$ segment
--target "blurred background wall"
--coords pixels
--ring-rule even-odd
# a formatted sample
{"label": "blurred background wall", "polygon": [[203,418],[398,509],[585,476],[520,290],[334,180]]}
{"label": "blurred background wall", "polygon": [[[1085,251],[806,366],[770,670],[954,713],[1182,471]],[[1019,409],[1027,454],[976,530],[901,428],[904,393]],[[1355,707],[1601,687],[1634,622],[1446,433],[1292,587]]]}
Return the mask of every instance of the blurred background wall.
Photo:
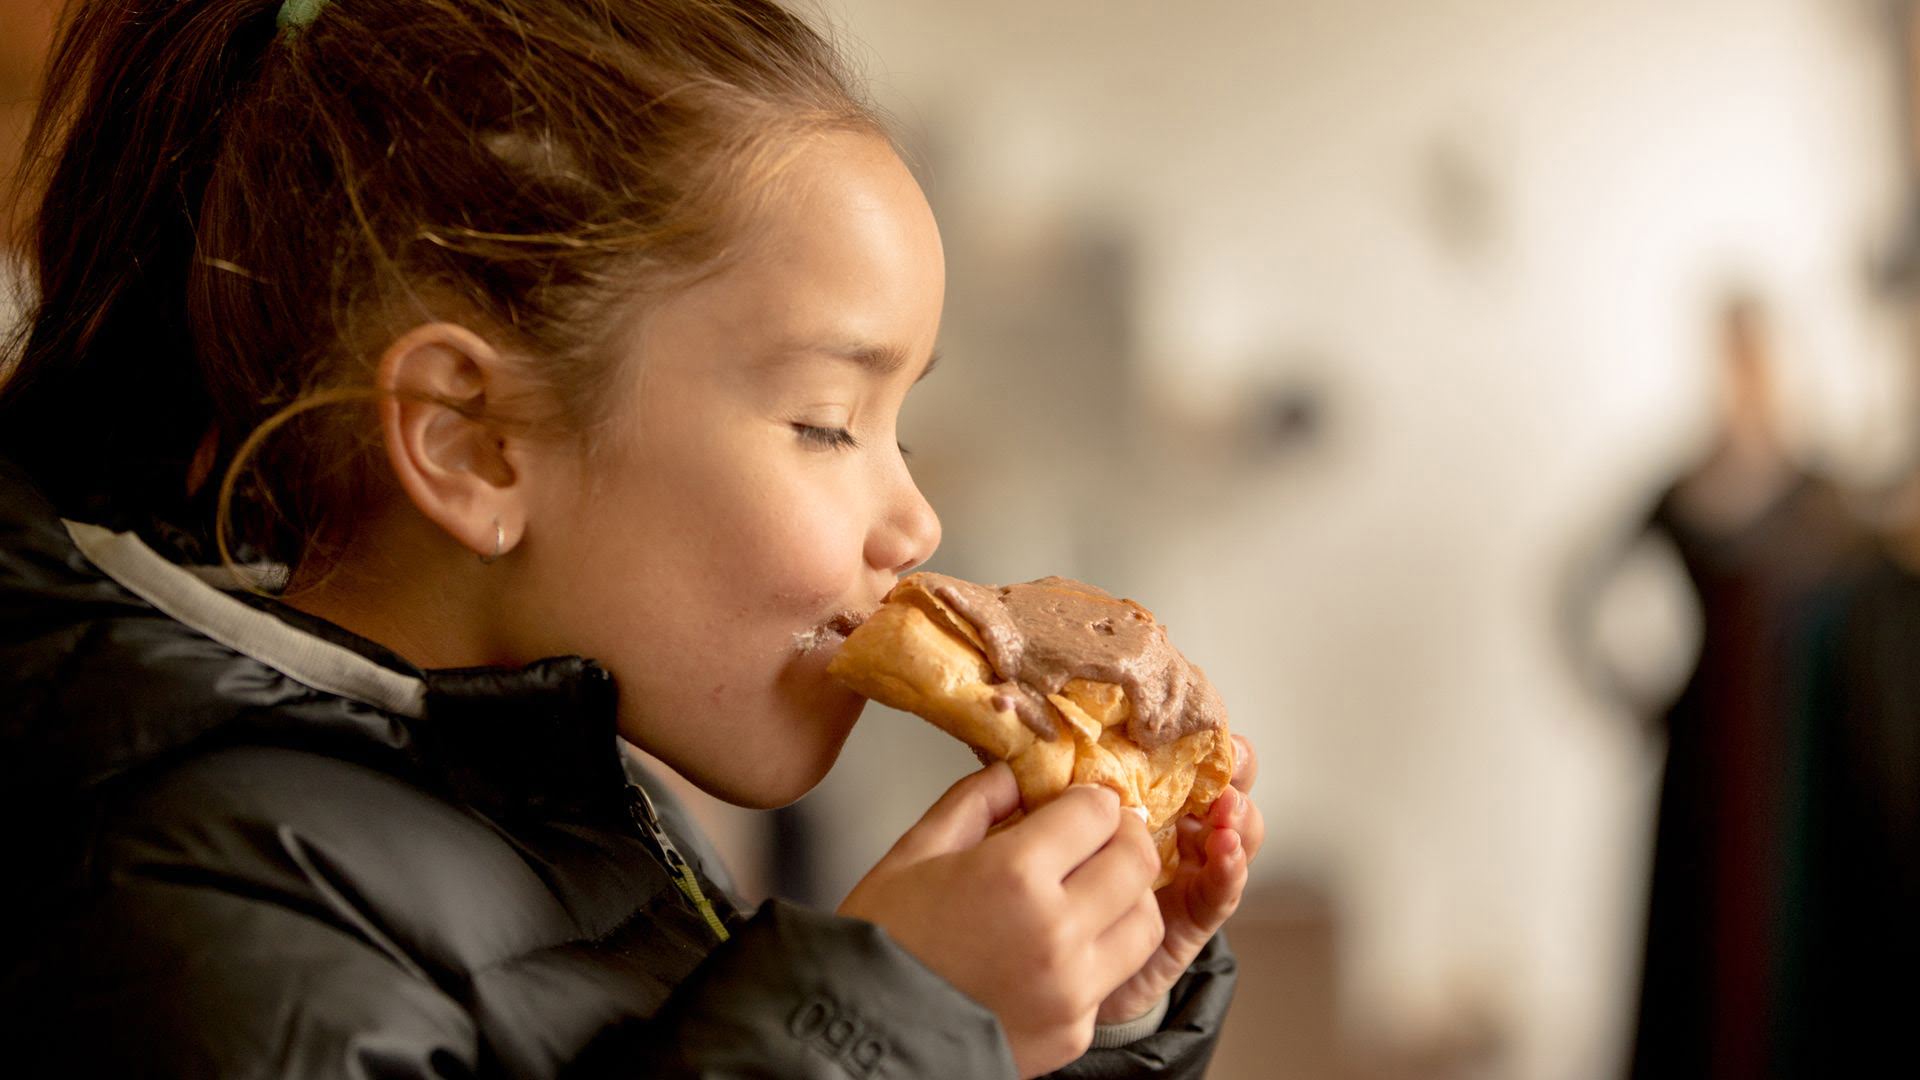
{"label": "blurred background wall", "polygon": [[[1764,298],[1792,448],[1815,465],[1870,480],[1901,466],[1907,422],[1905,322],[1871,272],[1895,241],[1906,195],[1894,11],[1888,4],[1826,0],[1558,0],[1204,0],[1200,2],[843,0],[825,5],[901,119],[944,228],[951,271],[943,369],[919,390],[902,429],[948,537],[934,567],[994,582],[1058,573],[1087,577],[1149,604],[1215,680],[1263,758],[1257,797],[1273,831],[1244,921],[1266,964],[1312,964],[1316,926],[1331,942],[1329,980],[1256,970],[1268,996],[1243,995],[1217,1075],[1343,1075],[1365,1069],[1532,1078],[1617,1076],[1630,1044],[1661,741],[1649,726],[1581,681],[1556,629],[1566,578],[1584,551],[1632,526],[1659,488],[1705,447],[1715,406],[1717,304],[1733,288]],[[829,837],[818,888],[837,897],[969,759],[923,723],[875,711],[808,810]],[[1672,573],[1636,598],[1640,623],[1660,629],[1687,615]],[[1329,993],[1333,1036],[1288,1027]]]}
{"label": "blurred background wall", "polygon": [[[1235,934],[1246,976],[1215,1076],[1472,1076],[1577,1080],[1621,1074],[1630,1046],[1663,743],[1657,725],[1586,678],[1565,644],[1566,592],[1594,551],[1635,530],[1653,496],[1707,446],[1715,412],[1719,304],[1735,291],[1764,304],[1789,449],[1809,465],[1871,487],[1904,468],[1910,427],[1907,318],[1874,268],[1898,261],[1908,185],[1900,4],[1878,0],[1028,0],[817,0],[891,109],[942,222],[951,267],[944,364],[911,402],[902,432],[948,537],[933,568],[993,582],[1067,573],[1143,600],[1213,677],[1262,759],[1257,798],[1273,831]],[[874,709],[824,787],[772,821],[705,804],[748,889],[834,902],[971,758],[920,721]],[[1669,556],[1620,597],[1617,632],[1669,696],[1690,664],[1699,611]],[[49,2],[9,0],[0,8],[0,134],[15,139]]]}

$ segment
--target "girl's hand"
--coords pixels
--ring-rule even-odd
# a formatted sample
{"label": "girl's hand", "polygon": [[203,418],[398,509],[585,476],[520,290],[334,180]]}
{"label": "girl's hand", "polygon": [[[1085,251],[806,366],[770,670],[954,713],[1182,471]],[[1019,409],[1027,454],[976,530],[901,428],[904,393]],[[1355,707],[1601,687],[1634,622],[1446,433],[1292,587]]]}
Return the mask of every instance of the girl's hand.
{"label": "girl's hand", "polygon": [[1257,774],[1257,760],[1250,742],[1236,734],[1236,768],[1229,787],[1214,802],[1205,815],[1190,815],[1177,822],[1181,859],[1174,880],[1158,891],[1157,898],[1165,929],[1162,943],[1145,964],[1103,1002],[1097,1016],[1099,1023],[1120,1023],[1139,1017],[1153,1008],[1185,971],[1210,938],[1237,908],[1254,858],[1264,838],[1264,819],[1247,794]]}
{"label": "girl's hand", "polygon": [[987,830],[1019,808],[1019,792],[1008,767],[998,762],[957,782],[847,896],[838,912],[876,923],[930,968],[997,1015],[1023,1078],[1061,1067],[1083,1054],[1091,1043],[1096,1012],[1122,982],[1137,976],[1162,943],[1162,906],[1149,889],[1160,864],[1148,831],[1135,815],[1121,812],[1117,795],[1102,787],[1075,787],[1026,817],[989,836]]}

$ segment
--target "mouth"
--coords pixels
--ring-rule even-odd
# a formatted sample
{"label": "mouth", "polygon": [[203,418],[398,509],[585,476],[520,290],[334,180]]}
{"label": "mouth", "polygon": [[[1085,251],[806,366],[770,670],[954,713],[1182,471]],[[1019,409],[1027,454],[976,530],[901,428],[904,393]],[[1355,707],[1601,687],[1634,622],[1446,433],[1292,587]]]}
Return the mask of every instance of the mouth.
{"label": "mouth", "polygon": [[800,655],[826,648],[836,647],[866,620],[866,614],[855,610],[842,610],[821,623],[796,633],[793,638],[793,650]]}
{"label": "mouth", "polygon": [[844,638],[864,623],[868,617],[866,613],[852,610],[846,610],[837,613],[830,618],[824,626],[829,630]]}

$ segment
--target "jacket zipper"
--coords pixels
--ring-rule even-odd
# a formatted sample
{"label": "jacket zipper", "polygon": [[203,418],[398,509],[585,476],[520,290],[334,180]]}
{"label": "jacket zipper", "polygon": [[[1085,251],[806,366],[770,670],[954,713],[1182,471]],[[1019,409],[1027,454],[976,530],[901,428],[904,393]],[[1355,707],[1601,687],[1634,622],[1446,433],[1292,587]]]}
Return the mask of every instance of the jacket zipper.
{"label": "jacket zipper", "polygon": [[703,918],[720,942],[729,940],[730,934],[704,893],[693,869],[671,841],[651,800],[644,789],[634,784],[627,784],[629,815],[657,857],[664,863],[681,894]]}

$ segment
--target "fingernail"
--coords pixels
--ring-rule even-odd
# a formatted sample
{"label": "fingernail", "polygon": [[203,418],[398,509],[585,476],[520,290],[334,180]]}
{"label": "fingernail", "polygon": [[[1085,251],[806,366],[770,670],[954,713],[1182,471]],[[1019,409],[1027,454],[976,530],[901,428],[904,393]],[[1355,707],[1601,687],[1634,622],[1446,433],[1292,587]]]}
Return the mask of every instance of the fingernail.
{"label": "fingernail", "polygon": [[1143,824],[1148,822],[1149,818],[1148,812],[1145,807],[1139,806],[1131,806],[1125,808],[1130,812],[1137,816]]}
{"label": "fingernail", "polygon": [[1117,805],[1121,800],[1119,793],[1106,785],[1089,783],[1071,784],[1071,789],[1089,790],[1100,794],[1110,799]]}

